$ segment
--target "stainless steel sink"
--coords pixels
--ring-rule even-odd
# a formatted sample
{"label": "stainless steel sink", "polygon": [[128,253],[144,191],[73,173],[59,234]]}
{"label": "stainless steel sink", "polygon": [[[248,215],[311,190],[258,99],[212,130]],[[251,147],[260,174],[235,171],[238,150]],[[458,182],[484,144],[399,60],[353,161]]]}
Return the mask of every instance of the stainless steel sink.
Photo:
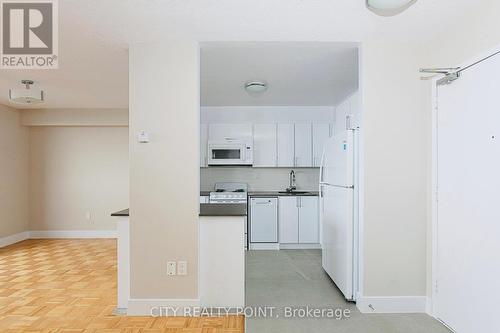
{"label": "stainless steel sink", "polygon": [[297,195],[310,194],[310,192],[308,191],[280,191],[277,193],[282,194],[293,195]]}

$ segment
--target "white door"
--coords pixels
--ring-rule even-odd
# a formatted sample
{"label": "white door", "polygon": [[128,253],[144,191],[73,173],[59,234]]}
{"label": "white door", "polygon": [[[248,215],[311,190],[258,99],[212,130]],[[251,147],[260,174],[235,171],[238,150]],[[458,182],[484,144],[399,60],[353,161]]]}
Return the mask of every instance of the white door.
{"label": "white door", "polygon": [[278,159],[278,167],[294,167],[294,158],[295,154],[294,149],[294,124],[286,124],[282,123],[277,125],[277,137]]}
{"label": "white door", "polygon": [[500,293],[500,206],[499,202],[500,180],[500,55],[498,55],[462,72],[461,78],[449,85],[438,87],[437,135],[437,179],[438,191],[437,214],[437,286],[433,303],[435,315],[458,333],[498,332],[498,316]]}
{"label": "white door", "polygon": [[314,123],[312,129],[312,134],[313,140],[312,138],[313,148],[313,167],[319,167],[321,162],[321,158],[324,146],[324,145],[329,138],[331,129],[330,124],[326,123]]}
{"label": "white door", "polygon": [[312,167],[312,140],[311,123],[296,123],[295,126],[295,167]]}
{"label": "white door", "polygon": [[208,146],[207,147],[208,141],[208,124],[201,124],[200,127],[200,167],[206,167],[208,164],[207,158],[207,154]]}
{"label": "white door", "polygon": [[250,228],[251,233],[250,242],[255,243],[278,243],[278,223],[277,198],[252,198],[251,201]]}
{"label": "white door", "polygon": [[314,196],[298,196],[299,216],[299,243],[312,244],[319,243],[319,228],[318,205],[318,197]]}
{"label": "white door", "polygon": [[277,167],[277,133],[276,124],[255,124],[253,128],[254,147],[253,156],[253,167]]}
{"label": "white door", "polygon": [[297,197],[279,197],[279,242],[282,243],[295,244],[299,242],[298,233],[298,204]]}

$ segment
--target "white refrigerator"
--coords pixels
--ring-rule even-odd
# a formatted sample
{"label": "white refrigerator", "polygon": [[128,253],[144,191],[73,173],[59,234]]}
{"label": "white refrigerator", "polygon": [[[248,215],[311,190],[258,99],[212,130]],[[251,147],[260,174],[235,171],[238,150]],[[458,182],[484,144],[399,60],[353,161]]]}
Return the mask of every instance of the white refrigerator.
{"label": "white refrigerator", "polygon": [[357,194],[357,171],[357,165],[356,130],[344,130],[328,140],[324,148],[320,170],[320,182],[319,186],[320,198],[320,214],[322,257],[322,265],[324,269],[344,295],[347,300],[355,300],[357,285]]}

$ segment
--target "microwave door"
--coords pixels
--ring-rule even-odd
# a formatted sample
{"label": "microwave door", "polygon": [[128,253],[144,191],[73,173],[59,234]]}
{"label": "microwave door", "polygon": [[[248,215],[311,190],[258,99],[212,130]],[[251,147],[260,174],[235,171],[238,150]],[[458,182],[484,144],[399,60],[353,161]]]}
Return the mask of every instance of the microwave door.
{"label": "microwave door", "polygon": [[224,146],[211,146],[209,153],[209,165],[237,165],[242,164],[244,151],[240,147],[236,147],[233,145],[232,147]]}
{"label": "microwave door", "polygon": [[217,160],[241,160],[241,149],[227,148],[215,148],[213,149],[212,150],[212,159]]}

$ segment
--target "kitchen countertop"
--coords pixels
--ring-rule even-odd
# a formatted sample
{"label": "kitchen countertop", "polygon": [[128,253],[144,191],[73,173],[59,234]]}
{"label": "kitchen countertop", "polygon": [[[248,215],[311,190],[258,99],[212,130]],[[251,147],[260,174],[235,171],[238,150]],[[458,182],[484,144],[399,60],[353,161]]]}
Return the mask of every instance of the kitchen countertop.
{"label": "kitchen countertop", "polygon": [[[320,195],[318,191],[308,191],[307,193],[303,194],[296,194],[278,193],[281,191],[249,191],[247,196],[251,196],[255,197],[260,196],[264,197],[271,196],[316,196]],[[209,195],[211,191],[200,191],[200,196],[209,196]]]}
{"label": "kitchen countertop", "polygon": [[129,216],[129,209],[126,209],[119,211],[111,214],[111,216],[115,217],[122,216]]}
{"label": "kitchen countertop", "polygon": [[278,193],[281,191],[250,191],[249,193],[248,191],[248,196],[253,197],[263,197],[284,196],[318,196],[320,192],[316,191],[309,191],[306,193],[295,194],[295,193],[290,194],[288,193]]}
{"label": "kitchen countertop", "polygon": [[200,204],[200,211],[199,216],[247,216],[247,204],[217,204],[211,203],[213,204]]}

